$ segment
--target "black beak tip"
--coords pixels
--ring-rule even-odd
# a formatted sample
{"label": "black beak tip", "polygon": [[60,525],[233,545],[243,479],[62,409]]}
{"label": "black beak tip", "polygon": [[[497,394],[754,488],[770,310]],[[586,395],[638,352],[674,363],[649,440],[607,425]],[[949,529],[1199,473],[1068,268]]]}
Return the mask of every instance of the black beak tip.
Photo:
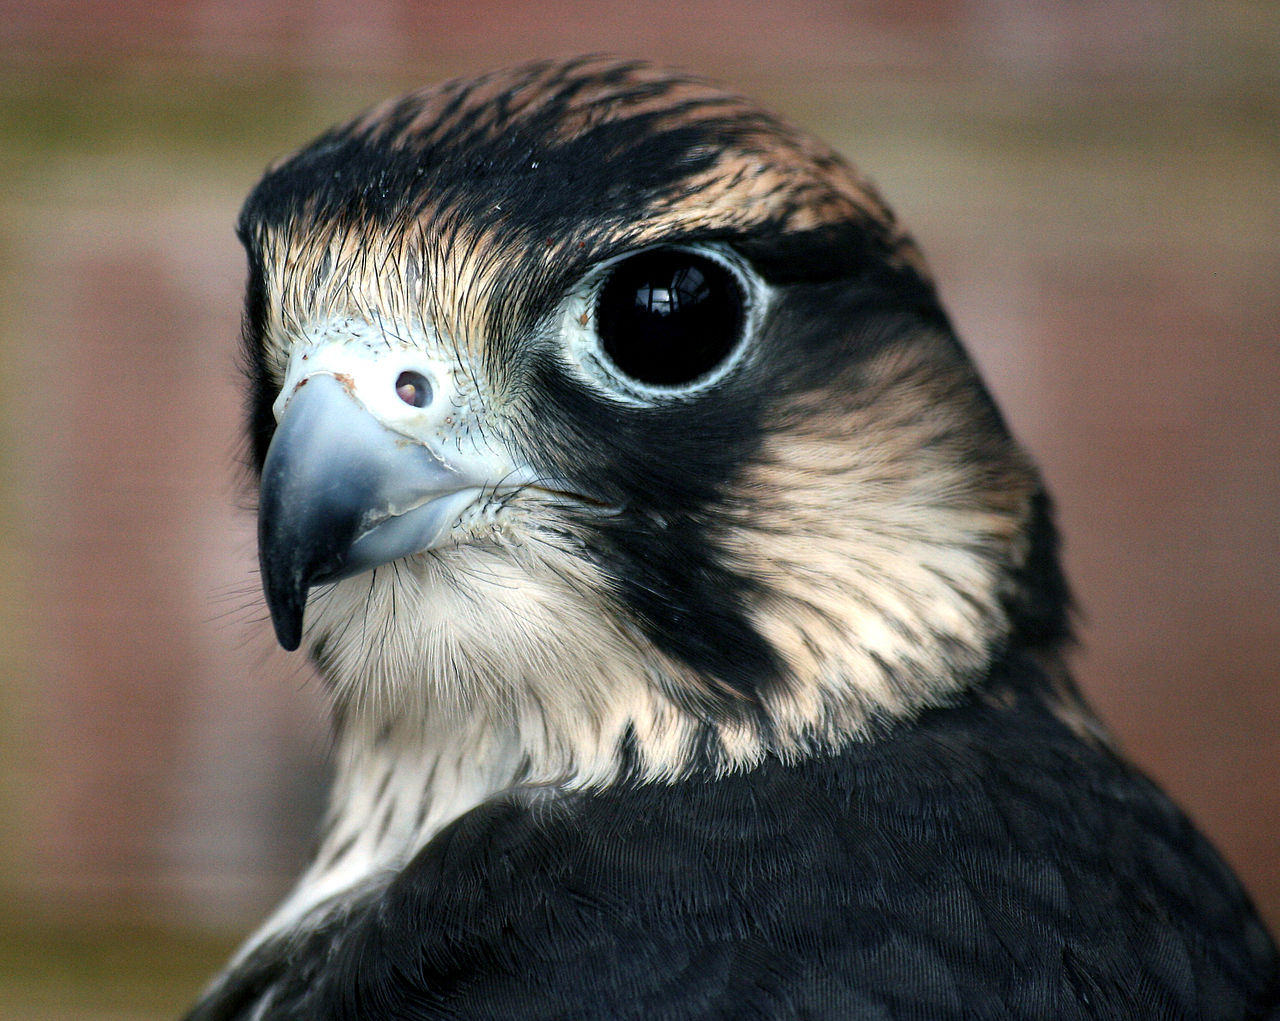
{"label": "black beak tip", "polygon": [[302,612],[283,612],[273,609],[271,616],[278,642],[284,650],[291,652],[297,650],[301,644]]}
{"label": "black beak tip", "polygon": [[273,584],[274,580],[268,571],[264,576],[264,592],[278,643],[287,651],[296,651],[301,643],[303,620],[308,586],[304,584],[299,586]]}

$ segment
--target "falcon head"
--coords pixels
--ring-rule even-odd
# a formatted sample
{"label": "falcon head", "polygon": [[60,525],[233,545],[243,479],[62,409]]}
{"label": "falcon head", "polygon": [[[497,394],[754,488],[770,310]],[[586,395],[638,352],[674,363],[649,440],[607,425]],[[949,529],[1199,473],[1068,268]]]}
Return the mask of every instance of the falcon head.
{"label": "falcon head", "polygon": [[250,262],[245,323],[253,458],[261,478],[259,562],[279,642],[309,648],[347,725],[484,734],[527,774],[546,778],[678,775],[696,766],[730,769],[769,754],[798,757],[851,740],[982,682],[994,661],[1017,650],[1048,655],[1065,635],[1063,593],[1041,488],[955,337],[918,251],[871,185],[831,151],[743,99],[698,80],[635,63],[590,59],[535,64],[421,91],[377,107],[271,167],[245,204],[239,228]]}

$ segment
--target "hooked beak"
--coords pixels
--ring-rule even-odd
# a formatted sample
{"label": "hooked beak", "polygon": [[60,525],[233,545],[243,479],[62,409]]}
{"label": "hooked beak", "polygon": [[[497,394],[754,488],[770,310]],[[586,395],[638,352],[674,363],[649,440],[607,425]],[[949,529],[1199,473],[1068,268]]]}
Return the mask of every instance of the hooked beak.
{"label": "hooked beak", "polygon": [[311,586],[343,579],[408,555],[445,544],[461,514],[493,480],[494,466],[472,457],[445,458],[441,451],[388,427],[354,396],[349,379],[322,372],[300,380],[288,399],[263,465],[258,528],[260,566],[266,599],[278,640],[290,652],[301,644],[305,605]]}

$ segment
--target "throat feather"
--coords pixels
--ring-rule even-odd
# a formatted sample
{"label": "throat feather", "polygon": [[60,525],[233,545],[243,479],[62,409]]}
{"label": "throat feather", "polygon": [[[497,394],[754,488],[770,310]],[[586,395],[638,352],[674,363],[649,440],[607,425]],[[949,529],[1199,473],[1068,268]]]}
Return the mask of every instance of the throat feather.
{"label": "throat feather", "polygon": [[386,883],[444,827],[497,794],[517,789],[528,780],[529,764],[514,733],[480,726],[460,732],[441,723],[438,728],[405,721],[370,735],[362,725],[351,728],[339,740],[329,808],[312,862],[288,897],[281,903],[242,952],[242,956],[268,939],[286,934],[313,917]]}

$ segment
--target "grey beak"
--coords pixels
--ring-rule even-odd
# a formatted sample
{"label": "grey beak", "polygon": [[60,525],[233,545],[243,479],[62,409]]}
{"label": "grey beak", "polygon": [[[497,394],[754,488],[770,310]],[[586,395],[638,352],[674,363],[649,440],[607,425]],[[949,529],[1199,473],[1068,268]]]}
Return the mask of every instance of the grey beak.
{"label": "grey beak", "polygon": [[258,524],[259,560],[266,599],[278,640],[290,652],[300,646],[307,598],[313,585],[337,581],[441,543],[483,482],[446,463],[436,452],[381,424],[334,375],[319,374],[303,380],[288,401],[267,454],[262,472]]}

